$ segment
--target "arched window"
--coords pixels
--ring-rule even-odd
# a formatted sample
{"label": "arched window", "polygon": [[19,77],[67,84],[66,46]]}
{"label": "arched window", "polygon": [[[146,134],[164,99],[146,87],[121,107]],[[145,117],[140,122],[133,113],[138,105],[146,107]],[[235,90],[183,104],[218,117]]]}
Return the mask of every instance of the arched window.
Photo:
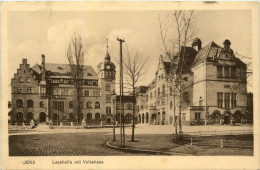
{"label": "arched window", "polygon": [[33,106],[33,100],[29,99],[28,101],[27,99],[27,106],[28,108],[32,108]]}
{"label": "arched window", "polygon": [[34,117],[33,113],[32,112],[28,112],[30,113],[27,113],[27,118],[28,120],[32,120]]}
{"label": "arched window", "polygon": [[129,112],[125,117],[125,120],[126,122],[130,122],[132,120],[132,116]]}
{"label": "arched window", "polygon": [[73,113],[70,113],[69,116],[69,120],[71,120],[71,122],[74,118],[74,117]]}
{"label": "arched window", "polygon": [[100,119],[100,114],[98,113],[95,114],[95,119],[98,120]]}
{"label": "arched window", "polygon": [[156,97],[156,89],[154,92],[154,97]]}
{"label": "arched window", "polygon": [[24,120],[23,119],[23,113],[19,112],[17,114],[16,112],[16,117],[18,121]]}
{"label": "arched window", "polygon": [[16,102],[16,106],[19,107],[23,107],[23,101],[20,99],[19,98]]}
{"label": "arched window", "polygon": [[98,109],[100,108],[100,102],[95,102],[95,108]]}
{"label": "arched window", "polygon": [[87,102],[87,107],[88,109],[92,108],[92,102],[90,101]]}
{"label": "arched window", "polygon": [[160,95],[160,87],[158,87],[158,98]]}
{"label": "arched window", "polygon": [[87,115],[87,120],[91,120],[92,119],[92,115],[93,114],[89,113]]}

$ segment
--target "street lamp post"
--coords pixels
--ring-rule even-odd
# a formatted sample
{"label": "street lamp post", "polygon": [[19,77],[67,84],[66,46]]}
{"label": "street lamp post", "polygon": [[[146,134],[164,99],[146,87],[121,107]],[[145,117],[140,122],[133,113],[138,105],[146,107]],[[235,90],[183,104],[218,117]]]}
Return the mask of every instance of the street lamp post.
{"label": "street lamp post", "polygon": [[110,96],[112,96],[113,108],[113,141],[116,141],[115,134],[115,121],[116,121],[115,117],[116,113],[116,95],[114,91],[113,94]]}

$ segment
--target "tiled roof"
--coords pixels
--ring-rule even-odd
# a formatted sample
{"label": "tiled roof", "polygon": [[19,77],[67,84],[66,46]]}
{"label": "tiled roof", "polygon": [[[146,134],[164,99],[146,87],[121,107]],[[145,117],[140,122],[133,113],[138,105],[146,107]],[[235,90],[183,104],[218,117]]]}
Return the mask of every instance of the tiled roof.
{"label": "tiled roof", "polygon": [[[69,75],[67,74],[71,72],[70,65],[68,64],[62,64],[46,63],[45,66],[45,70],[51,72],[51,75],[55,76]],[[97,74],[91,66],[84,65],[84,71],[83,78],[86,79],[96,79],[98,78]],[[37,64],[32,67],[32,68],[34,71],[40,74],[40,72],[41,66],[40,66]]]}
{"label": "tiled roof", "polygon": [[139,86],[136,88],[136,92],[139,93],[146,93],[146,92],[148,88],[148,86]]}
{"label": "tiled roof", "polygon": [[213,41],[212,41],[200,50],[199,51],[195,58],[193,64],[191,65],[195,66],[195,65],[200,63],[206,59],[206,58],[211,57],[215,57],[217,54],[220,49],[221,51],[221,47],[218,45]]}
{"label": "tiled roof", "polygon": [[147,92],[148,91],[154,88],[155,86],[156,88],[156,77],[148,86]]}
{"label": "tiled roof", "polygon": [[[125,102],[133,102],[133,96],[122,96],[122,101]],[[117,95],[116,97],[116,101],[119,102],[120,100],[120,96]]]}

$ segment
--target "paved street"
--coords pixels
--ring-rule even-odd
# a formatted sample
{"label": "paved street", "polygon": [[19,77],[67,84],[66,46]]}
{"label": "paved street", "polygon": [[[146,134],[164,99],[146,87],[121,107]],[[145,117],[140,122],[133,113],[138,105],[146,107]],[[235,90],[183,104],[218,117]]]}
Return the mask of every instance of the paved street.
{"label": "paved street", "polygon": [[84,133],[80,132],[78,133],[68,133],[52,134],[30,135],[23,135],[19,136],[17,135],[9,137],[9,155],[12,156],[71,156],[78,156],[83,155],[97,156],[101,156],[111,155],[109,156],[118,155],[124,155],[129,156],[133,154],[127,153],[121,151],[108,148],[105,144],[106,142],[111,140],[111,136],[105,135],[101,133]]}
{"label": "paved street", "polygon": [[[112,137],[112,128],[81,129],[49,129],[48,126],[41,125],[36,128],[32,130],[28,131],[9,131],[9,150],[10,156],[51,156],[62,155],[66,156],[73,155],[75,156],[80,155],[93,155],[91,156],[100,155],[138,155],[136,154],[126,153],[118,150],[114,150],[109,148],[105,145],[106,142],[111,141]],[[189,133],[193,134],[194,132],[203,131],[210,131],[210,133],[214,133],[215,130],[222,131],[221,133],[229,132],[238,133],[245,132],[252,133],[254,127],[250,126],[184,126],[183,129],[184,133]],[[144,135],[173,134],[173,126],[167,125],[163,126],[147,125],[137,125],[135,129],[135,135]],[[129,126],[126,130],[126,134],[129,139],[125,140],[130,140],[131,129]],[[120,128],[116,128],[117,139],[119,139]]]}

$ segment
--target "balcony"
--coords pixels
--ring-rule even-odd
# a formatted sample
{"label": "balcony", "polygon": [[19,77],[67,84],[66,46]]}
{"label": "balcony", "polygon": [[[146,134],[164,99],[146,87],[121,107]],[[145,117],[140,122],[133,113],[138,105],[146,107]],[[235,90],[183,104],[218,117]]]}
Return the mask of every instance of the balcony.
{"label": "balcony", "polygon": [[204,106],[189,106],[189,109],[192,110],[204,110]]}

